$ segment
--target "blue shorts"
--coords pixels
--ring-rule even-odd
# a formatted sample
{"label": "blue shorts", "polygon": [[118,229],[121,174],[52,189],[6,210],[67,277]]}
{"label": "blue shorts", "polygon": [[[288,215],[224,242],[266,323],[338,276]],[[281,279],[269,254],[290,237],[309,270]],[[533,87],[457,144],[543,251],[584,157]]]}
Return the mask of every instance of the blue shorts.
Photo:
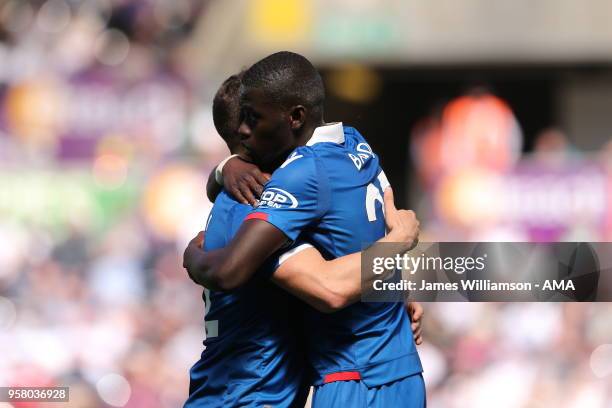
{"label": "blue shorts", "polygon": [[418,408],[426,408],[426,394],[424,381],[421,372],[384,385],[368,388],[363,382],[354,380],[350,381],[338,381],[314,387],[312,408],[344,407],[359,408],[385,408],[389,407]]}

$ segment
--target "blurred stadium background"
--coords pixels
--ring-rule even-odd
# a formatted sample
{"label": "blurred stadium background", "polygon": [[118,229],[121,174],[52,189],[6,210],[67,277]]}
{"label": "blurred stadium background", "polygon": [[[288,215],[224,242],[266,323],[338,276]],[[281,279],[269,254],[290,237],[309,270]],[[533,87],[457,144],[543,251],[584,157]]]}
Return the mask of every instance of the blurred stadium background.
{"label": "blurred stadium background", "polygon": [[[181,252],[188,239],[201,229],[210,206],[204,194],[205,176],[228,153],[214,129],[211,116],[211,98],[222,79],[271,52],[286,48],[306,54],[322,70],[328,91],[327,120],[344,122],[360,129],[380,155],[400,203],[416,210],[423,225],[422,241],[611,241],[612,233],[612,5],[608,0],[573,1],[401,0],[0,0],[0,333],[0,385],[48,386],[69,385],[72,407],[178,407],[187,396],[188,368],[198,359],[204,334],[201,293],[181,269]],[[515,407],[612,408],[612,306],[608,304],[554,304],[426,304],[425,343],[421,348],[431,408]]]}

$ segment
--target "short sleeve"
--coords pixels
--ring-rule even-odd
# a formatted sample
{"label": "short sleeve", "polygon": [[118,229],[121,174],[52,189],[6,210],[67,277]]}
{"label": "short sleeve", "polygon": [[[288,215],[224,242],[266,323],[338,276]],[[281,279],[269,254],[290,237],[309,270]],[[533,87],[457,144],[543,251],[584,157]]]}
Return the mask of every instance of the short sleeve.
{"label": "short sleeve", "polygon": [[290,240],[295,241],[298,236],[308,225],[321,218],[327,209],[329,201],[329,190],[327,179],[316,156],[308,149],[297,149],[282,166],[273,173],[271,180],[267,183],[258,205],[245,219],[261,219],[270,223],[282,231]]}
{"label": "short sleeve", "polygon": [[279,266],[293,256],[306,249],[314,247],[310,243],[306,242],[300,237],[299,239],[294,242],[288,247],[282,249],[266,260],[264,264],[259,270],[257,274],[258,278],[270,279]]}

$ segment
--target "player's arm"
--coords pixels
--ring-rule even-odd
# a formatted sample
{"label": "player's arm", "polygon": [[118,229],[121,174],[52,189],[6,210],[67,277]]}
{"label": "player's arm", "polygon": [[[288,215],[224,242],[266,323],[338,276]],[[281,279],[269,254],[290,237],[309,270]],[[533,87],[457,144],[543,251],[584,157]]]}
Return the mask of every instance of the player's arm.
{"label": "player's arm", "polygon": [[252,163],[246,161],[236,155],[232,155],[223,161],[210,173],[206,187],[207,197],[213,203],[223,187],[241,203],[255,205],[256,201],[261,195],[264,186],[270,177],[260,171],[258,167]]}
{"label": "player's arm", "polygon": [[[361,252],[356,253],[330,260],[325,260],[317,249],[309,247],[289,256],[281,257],[280,265],[273,274],[272,279],[275,283],[320,311],[327,313],[335,312],[360,300],[362,285],[371,286],[374,279],[380,279],[380,275],[368,274],[366,280],[362,282],[361,269]],[[396,210],[393,200],[393,194],[391,188],[387,188],[384,195],[385,217],[388,235],[376,242],[381,243],[395,243],[399,245],[378,248],[379,256],[393,257],[398,254],[404,253],[413,247],[418,240],[419,224],[413,211]]]}
{"label": "player's arm", "polygon": [[289,166],[276,171],[266,188],[270,197],[262,202],[255,212],[249,215],[228,246],[222,249],[206,252],[191,243],[185,250],[183,264],[195,281],[208,288],[224,290],[231,290],[246,283],[265,260],[277,251],[289,240],[295,240],[303,228],[322,214],[326,201],[322,197],[324,187],[323,176],[311,156],[309,161],[300,156],[300,160],[295,161]]}
{"label": "player's arm", "polygon": [[287,242],[287,238],[279,229],[264,221],[255,219],[245,221],[238,232],[229,245],[221,249],[206,252],[197,246],[190,243],[184,253],[184,266],[194,281],[207,288],[217,290],[232,290],[247,282],[257,269],[263,264],[266,259],[283,246]]}
{"label": "player's arm", "polygon": [[418,345],[422,344],[422,324],[424,313],[423,307],[420,303],[412,301],[406,304],[406,309],[410,318],[411,322],[411,327],[413,334],[414,342]]}
{"label": "player's arm", "polygon": [[214,202],[221,191],[223,186],[217,182],[216,178],[217,166],[211,172],[208,179],[206,186],[206,193],[208,198],[210,202]]}

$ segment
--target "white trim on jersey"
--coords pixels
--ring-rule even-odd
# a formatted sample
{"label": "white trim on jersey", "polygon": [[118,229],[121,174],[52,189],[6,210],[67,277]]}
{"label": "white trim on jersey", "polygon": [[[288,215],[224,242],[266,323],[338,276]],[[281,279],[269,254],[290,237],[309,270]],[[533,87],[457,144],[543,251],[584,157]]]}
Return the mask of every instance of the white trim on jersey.
{"label": "white trim on jersey", "polygon": [[309,248],[313,248],[312,244],[304,243],[280,255],[278,263],[279,266],[286,261],[291,257],[304,250]]}
{"label": "white trim on jersey", "polygon": [[345,140],[343,127],[342,122],[336,122],[323,125],[318,127],[314,130],[313,134],[306,144],[307,146],[311,146],[317,143],[326,142],[330,142],[340,144],[344,143]]}

